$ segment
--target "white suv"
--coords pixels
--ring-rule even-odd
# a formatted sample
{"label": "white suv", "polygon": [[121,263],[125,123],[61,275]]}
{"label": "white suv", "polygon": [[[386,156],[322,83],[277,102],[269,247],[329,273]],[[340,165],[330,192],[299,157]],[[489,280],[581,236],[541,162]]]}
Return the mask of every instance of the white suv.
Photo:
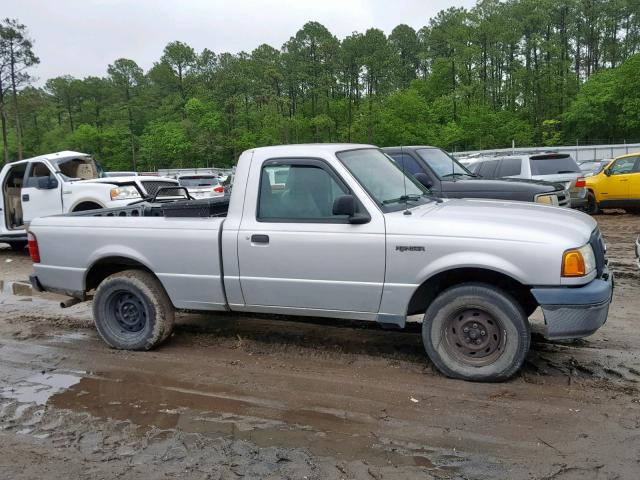
{"label": "white suv", "polygon": [[466,165],[469,170],[483,178],[489,179],[504,178],[515,178],[541,180],[561,184],[570,195],[572,208],[581,208],[587,206],[587,190],[584,175],[575,161],[568,153],[545,152],[543,153],[506,155],[502,156],[484,156],[466,160]]}

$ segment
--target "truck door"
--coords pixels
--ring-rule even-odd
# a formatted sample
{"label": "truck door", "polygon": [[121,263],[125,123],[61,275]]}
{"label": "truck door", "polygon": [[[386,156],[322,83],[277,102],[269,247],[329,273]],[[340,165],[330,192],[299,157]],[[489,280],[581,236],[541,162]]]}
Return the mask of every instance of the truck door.
{"label": "truck door", "polygon": [[[260,167],[252,170],[249,183],[260,184],[259,193],[247,193],[244,212],[238,235],[238,247],[240,282],[246,305],[286,307],[337,311],[378,312],[383,288],[385,265],[385,239],[384,218],[378,210],[366,224],[350,224],[346,218],[333,215],[332,209],[335,198],[352,193],[346,184],[326,162],[316,159],[266,160]],[[357,210],[365,209],[360,203]]]}
{"label": "truck door", "polygon": [[601,200],[605,200],[628,199],[630,192],[630,181],[633,176],[633,171],[636,161],[636,157],[626,157],[615,160],[607,170],[609,174],[603,182],[601,189]]}
{"label": "truck door", "polygon": [[640,198],[640,155],[634,157],[636,161],[632,172],[629,179],[629,198],[637,202]]}
{"label": "truck door", "polygon": [[26,170],[21,195],[21,199],[24,222],[27,224],[35,218],[58,214],[62,213],[62,196],[61,194],[62,184],[44,162],[34,162],[29,164]]}

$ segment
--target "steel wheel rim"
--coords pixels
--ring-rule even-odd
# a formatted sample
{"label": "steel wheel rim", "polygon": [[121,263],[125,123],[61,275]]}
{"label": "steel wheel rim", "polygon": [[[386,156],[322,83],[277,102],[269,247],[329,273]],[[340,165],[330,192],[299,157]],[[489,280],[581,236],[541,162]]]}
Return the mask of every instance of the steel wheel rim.
{"label": "steel wheel rim", "polygon": [[464,363],[475,366],[485,366],[491,364],[502,355],[506,339],[506,334],[500,321],[484,309],[478,308],[465,308],[449,316],[443,325],[444,345],[449,354]]}
{"label": "steel wheel rim", "polygon": [[137,333],[143,330],[147,323],[148,315],[147,309],[143,301],[137,296],[129,291],[118,291],[113,293],[108,301],[107,308],[109,314],[114,320],[114,326],[118,328],[123,332],[132,333]]}

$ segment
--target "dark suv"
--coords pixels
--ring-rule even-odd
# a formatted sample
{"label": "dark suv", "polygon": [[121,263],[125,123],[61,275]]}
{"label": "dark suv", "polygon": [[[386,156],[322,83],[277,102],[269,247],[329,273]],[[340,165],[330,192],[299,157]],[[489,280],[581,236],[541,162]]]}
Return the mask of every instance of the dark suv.
{"label": "dark suv", "polygon": [[543,204],[570,207],[570,202],[569,194],[563,185],[543,181],[516,179],[486,180],[471,172],[446,152],[436,147],[428,146],[408,146],[406,147],[388,147],[381,149],[407,172],[417,177],[437,195],[450,198],[479,198],[535,202]]}

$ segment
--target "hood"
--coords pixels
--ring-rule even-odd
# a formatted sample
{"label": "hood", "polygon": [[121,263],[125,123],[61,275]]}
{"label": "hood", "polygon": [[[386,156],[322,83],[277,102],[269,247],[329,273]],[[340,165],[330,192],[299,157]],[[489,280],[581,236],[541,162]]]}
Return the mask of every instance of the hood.
{"label": "hood", "polygon": [[404,215],[402,211],[386,214],[387,232],[391,234],[410,235],[427,235],[477,239],[478,241],[491,240],[538,244],[552,244],[565,249],[579,247],[587,243],[593,230],[597,227],[597,223],[590,216],[574,210],[524,202],[516,202],[475,199],[446,199],[439,203],[434,202],[411,209],[412,215]]}
{"label": "hood", "polygon": [[562,185],[540,180],[510,179],[503,179],[497,180],[477,178],[471,179],[460,179],[455,181],[445,180],[442,182],[446,192],[486,192],[488,191],[506,193],[529,193],[533,195],[552,192],[565,189]]}
{"label": "hood", "polygon": [[124,176],[120,177],[107,177],[85,180],[81,180],[73,181],[73,183],[101,183],[113,185],[129,184],[133,183],[137,183],[145,181],[151,181],[156,182],[160,181],[164,182],[168,182],[177,184],[178,182],[174,179],[165,177],[151,176]]}
{"label": "hood", "polygon": [[164,182],[178,184],[178,181],[172,178],[162,177],[158,177],[147,175],[136,175],[138,176],[124,177],[112,177],[94,178],[90,180],[74,180],[70,183],[103,183],[109,185],[130,185],[133,183],[139,184],[142,182]]}

